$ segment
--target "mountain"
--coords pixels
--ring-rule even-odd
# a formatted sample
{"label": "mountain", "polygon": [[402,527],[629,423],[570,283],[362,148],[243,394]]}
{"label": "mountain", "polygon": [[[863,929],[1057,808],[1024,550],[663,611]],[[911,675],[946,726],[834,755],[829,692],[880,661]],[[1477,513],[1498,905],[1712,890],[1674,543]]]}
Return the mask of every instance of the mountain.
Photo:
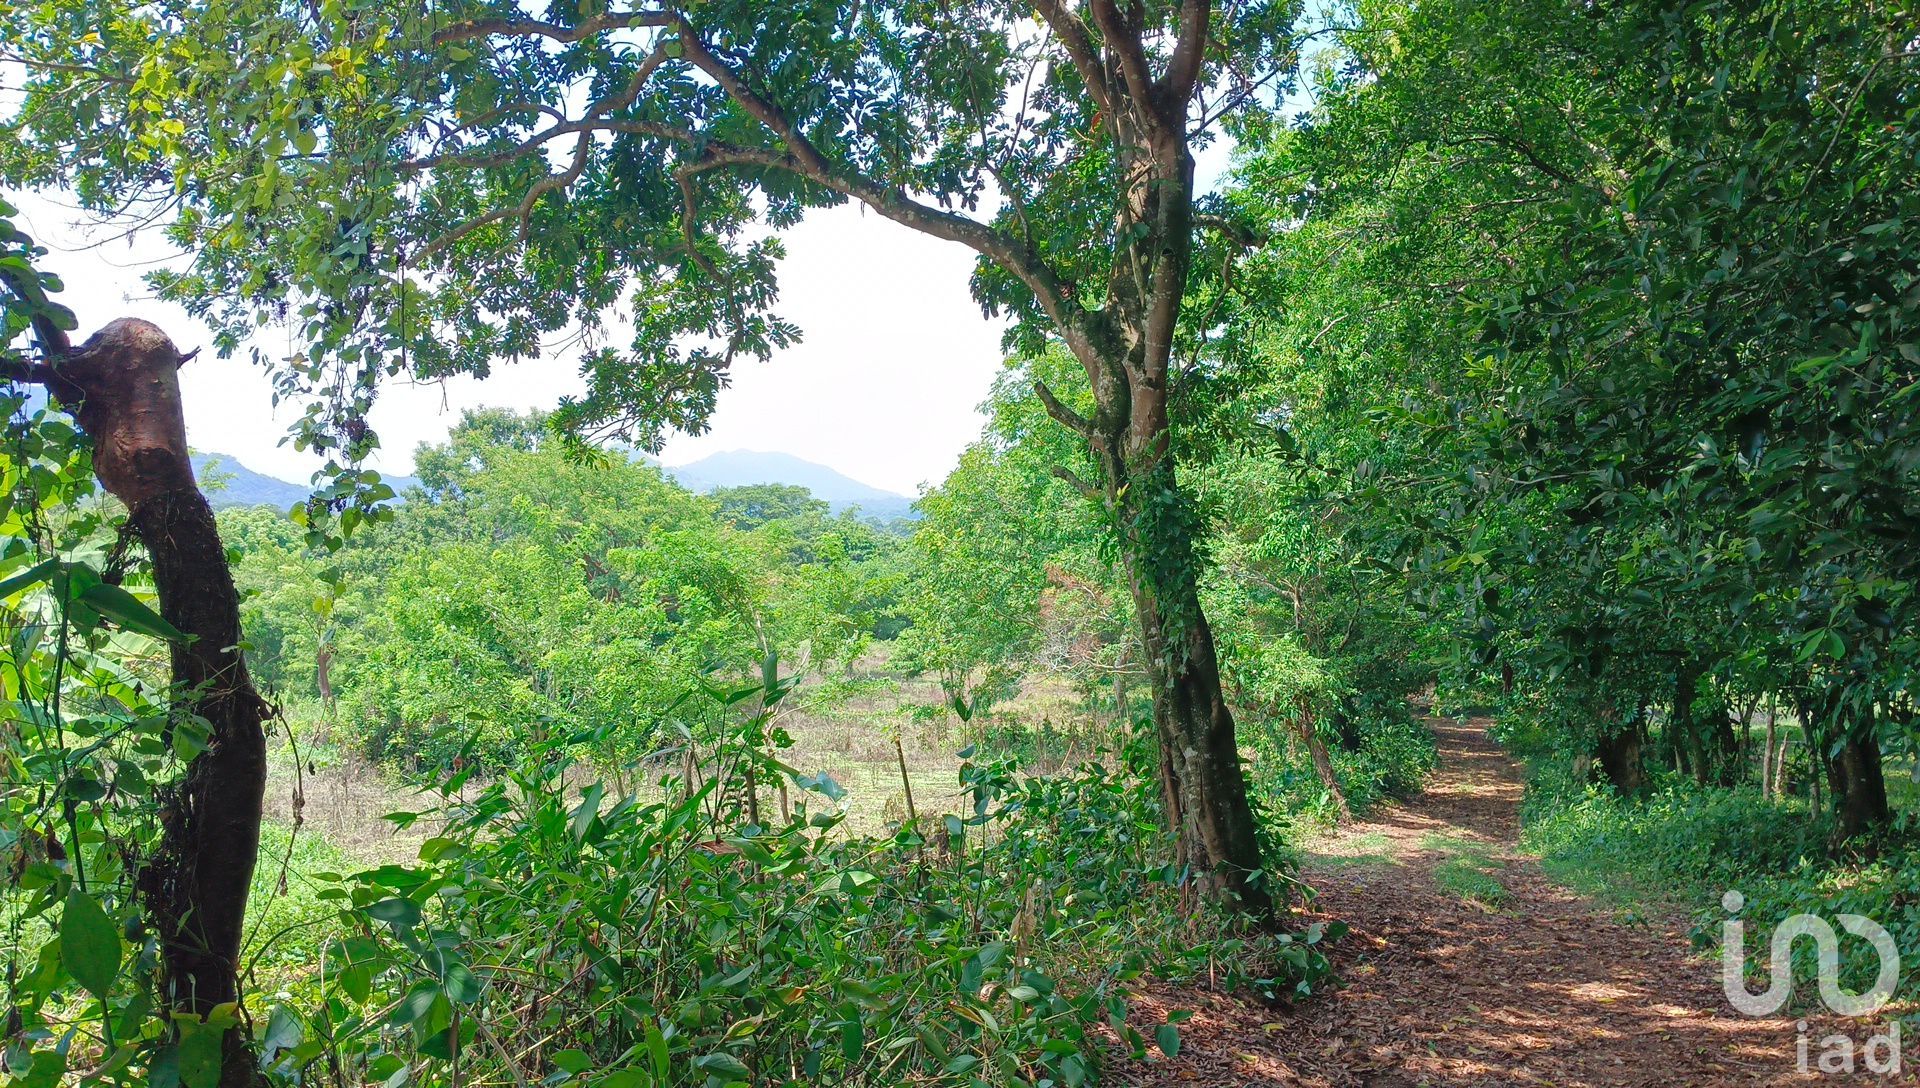
{"label": "mountain", "polygon": [[804,486],[817,498],[827,501],[836,513],[856,505],[864,516],[884,519],[914,517],[912,498],[865,484],[826,466],[783,453],[739,450],[713,454],[685,465],[664,468],[665,472],[691,491],[706,492],[716,488],[758,484],[778,484]]}
{"label": "mountain", "polygon": [[[267,505],[283,510],[306,500],[312,491],[309,485],[290,482],[254,471],[228,455],[211,452],[194,451],[191,456],[194,471],[203,488],[211,488],[208,498],[215,508]],[[400,495],[418,482],[413,477],[385,475],[384,480]]]}

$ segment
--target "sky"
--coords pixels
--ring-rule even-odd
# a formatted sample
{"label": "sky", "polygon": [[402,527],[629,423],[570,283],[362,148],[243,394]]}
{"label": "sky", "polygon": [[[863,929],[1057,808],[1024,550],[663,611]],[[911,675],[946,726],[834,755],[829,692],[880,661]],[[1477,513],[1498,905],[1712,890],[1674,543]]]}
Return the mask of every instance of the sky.
{"label": "sky", "polygon": [[[673,435],[661,453],[666,465],[686,464],[714,452],[743,449],[787,452],[878,487],[910,496],[942,480],[983,424],[978,409],[1001,365],[1001,322],[986,320],[967,292],[973,254],[961,246],[914,233],[856,205],[819,211],[785,234],[788,256],[780,268],[782,301],[776,312],[800,325],[803,341],[766,362],[739,361],[703,436]],[[144,317],[166,330],[183,350],[208,347],[181,371],[189,441],[197,449],[226,454],[255,471],[303,483],[319,462],[281,442],[300,409],[292,404],[274,408],[267,374],[245,358],[217,359],[206,327],[175,306],[154,300],[141,278],[159,262],[184,263],[156,233],[127,242],[86,226],[84,217],[51,199],[23,194],[8,197],[21,207],[25,229],[51,251],[43,264],[65,280],[61,300],[77,314],[82,337],[116,317]],[[464,409],[483,406],[544,409],[582,386],[571,359],[551,357],[496,368],[487,380],[460,378],[430,385],[390,383],[371,416],[384,447],[371,461],[382,472],[406,474],[418,443],[442,440]],[[286,352],[268,336],[262,347]]]}
{"label": "sky", "polygon": [[[815,212],[784,235],[788,255],[779,270],[783,298],[775,311],[802,328],[803,341],[765,361],[739,361],[704,434],[671,436],[660,455],[666,465],[684,465],[716,452],[746,449],[783,452],[827,466],[862,482],[911,497],[942,480],[984,424],[979,409],[1002,365],[1000,321],[985,319],[967,291],[974,255],[958,244],[919,235],[855,204]],[[11,193],[29,234],[51,250],[43,266],[65,280],[61,300],[77,314],[81,338],[116,317],[143,317],[167,331],[181,349],[207,348],[181,372],[189,442],[198,450],[226,454],[248,468],[297,483],[306,482],[320,460],[282,443],[302,406],[273,405],[268,375],[242,354],[223,360],[213,355],[209,330],[176,306],[154,300],[141,277],[161,263],[184,268],[185,260],[154,230],[126,241],[50,196]],[[554,356],[497,367],[488,379],[458,378],[428,385],[388,382],[370,418],[383,443],[369,463],[386,474],[409,474],[417,445],[442,440],[466,408],[548,408],[581,385],[575,364],[567,357]],[[1230,155],[1223,139],[1197,153],[1197,189],[1204,192],[1222,176]],[[273,342],[271,334],[261,342],[268,354],[289,355],[296,345]]]}

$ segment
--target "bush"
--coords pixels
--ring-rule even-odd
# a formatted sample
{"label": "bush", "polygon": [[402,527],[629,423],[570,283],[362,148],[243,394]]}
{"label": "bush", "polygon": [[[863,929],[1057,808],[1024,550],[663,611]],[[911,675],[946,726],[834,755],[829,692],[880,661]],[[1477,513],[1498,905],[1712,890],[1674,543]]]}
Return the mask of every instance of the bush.
{"label": "bush", "polygon": [[[1832,920],[1844,913],[1862,914],[1889,929],[1906,963],[1920,962],[1920,850],[1904,844],[1869,862],[1829,854],[1830,821],[1812,818],[1800,802],[1769,802],[1751,787],[1732,790],[1703,787],[1669,776],[1644,800],[1622,799],[1603,786],[1573,787],[1567,774],[1536,771],[1528,789],[1523,846],[1541,856],[1549,872],[1586,892],[1622,905],[1651,903],[1688,912],[1695,919],[1694,939],[1702,948],[1717,944],[1727,919],[1721,896],[1731,889],[1743,894],[1749,973],[1757,976],[1765,970],[1767,935],[1789,915],[1806,913]],[[1848,937],[1842,941],[1841,982],[1856,992],[1871,984],[1879,962],[1866,942]],[[1817,979],[1818,963],[1811,942],[1797,942],[1794,976],[1805,984]],[[1920,994],[1920,978],[1909,972],[1902,980],[1902,995]],[[1907,840],[1911,817],[1903,816],[1890,844]],[[1796,989],[1801,1000],[1812,1000],[1810,984]]]}
{"label": "bush", "polygon": [[[1357,742],[1350,748],[1342,745],[1337,737],[1325,738],[1335,773],[1352,811],[1361,815],[1385,801],[1415,795],[1438,763],[1437,744],[1430,730],[1409,716],[1401,704],[1398,715],[1374,714],[1352,718],[1346,736]],[[1275,798],[1280,807],[1306,819],[1327,822],[1336,816],[1333,800],[1314,769],[1309,753],[1299,744],[1291,723],[1268,719],[1246,723],[1242,736],[1250,754],[1249,773],[1254,793]]]}
{"label": "bush", "polygon": [[[431,1082],[459,1056],[465,1076],[560,1084],[1081,1084],[1095,1080],[1107,1030],[1138,1055],[1151,1044],[1126,1022],[1122,985],[1147,973],[1175,979],[1208,972],[1273,995],[1306,993],[1328,976],[1318,943],[1327,931],[1245,937],[1212,916],[1182,917],[1183,871],[1171,864],[1151,776],[1090,763],[1055,778],[1022,774],[1015,762],[965,763],[959,772],[972,812],[861,839],[840,830],[839,789],[827,776],[801,776],[764,753],[764,711],[728,737],[723,764],[691,791],[676,777],[646,798],[566,785],[564,752],[509,774],[464,803],[448,803],[415,865],[390,865],[342,878],[320,894],[338,906],[345,928],[326,950],[324,980],[308,1005],[304,1042],[279,1058],[283,1074],[338,1055],[355,1081],[384,1079],[411,1065],[415,1083]],[[747,789],[783,774],[802,793],[790,812],[748,815]]]}

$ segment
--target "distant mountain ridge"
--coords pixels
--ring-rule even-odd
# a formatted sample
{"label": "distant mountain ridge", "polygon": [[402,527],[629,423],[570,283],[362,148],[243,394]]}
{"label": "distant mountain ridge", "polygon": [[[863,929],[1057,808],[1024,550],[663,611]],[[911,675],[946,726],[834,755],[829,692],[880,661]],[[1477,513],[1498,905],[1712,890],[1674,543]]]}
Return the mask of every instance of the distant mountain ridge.
{"label": "distant mountain ridge", "polygon": [[684,465],[663,467],[663,471],[689,490],[706,493],[717,488],[761,484],[781,484],[805,487],[817,498],[828,502],[836,513],[857,506],[862,514],[878,518],[914,517],[913,498],[866,484],[828,467],[786,453],[743,450],[716,453]]}
{"label": "distant mountain ridge", "polygon": [[[878,519],[915,518],[912,498],[865,484],[831,468],[784,453],[739,450],[714,454],[683,466],[662,467],[662,471],[688,490],[705,493],[717,488],[759,484],[799,485],[829,504],[836,514],[854,506],[865,516]],[[208,497],[215,508],[266,505],[284,510],[309,498],[311,487],[257,472],[230,455],[209,451],[196,451],[191,455],[194,470],[203,487],[215,487]],[[385,476],[398,495],[419,482],[411,476]]]}
{"label": "distant mountain ridge", "polygon": [[[217,508],[266,505],[285,510],[308,499],[312,490],[309,485],[293,483],[252,470],[230,455],[208,451],[193,451],[191,457],[194,472],[203,489],[213,488],[208,495],[211,505]],[[419,482],[411,476],[390,476],[382,476],[398,495]]]}

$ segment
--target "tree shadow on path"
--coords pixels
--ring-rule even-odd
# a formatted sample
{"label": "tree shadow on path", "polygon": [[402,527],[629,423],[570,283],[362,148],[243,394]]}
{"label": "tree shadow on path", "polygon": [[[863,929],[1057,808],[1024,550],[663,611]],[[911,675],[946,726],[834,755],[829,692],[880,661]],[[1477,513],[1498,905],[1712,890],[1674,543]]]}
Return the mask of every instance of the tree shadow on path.
{"label": "tree shadow on path", "polygon": [[[1107,1081],[1123,1085],[1296,1085],[1305,1088],[1466,1088],[1470,1086],[1719,1086],[1916,1083],[1913,1079],[1798,1073],[1796,1022],[1787,1018],[1749,1019],[1730,1007],[1720,989],[1718,960],[1689,956],[1687,936],[1669,923],[1626,925],[1545,877],[1517,848],[1522,778],[1512,759],[1486,735],[1487,720],[1430,719],[1442,758],[1423,795],[1309,844],[1306,877],[1320,890],[1312,914],[1348,922],[1353,930],[1334,950],[1345,987],[1287,1010],[1192,988],[1148,987],[1138,996],[1135,1019],[1148,1033],[1174,1009],[1193,1009],[1178,1059],[1115,1062]],[[1848,1025],[1815,1024],[1813,1039]],[[1850,1032],[1860,1040],[1872,1029],[1862,1023]]]}

